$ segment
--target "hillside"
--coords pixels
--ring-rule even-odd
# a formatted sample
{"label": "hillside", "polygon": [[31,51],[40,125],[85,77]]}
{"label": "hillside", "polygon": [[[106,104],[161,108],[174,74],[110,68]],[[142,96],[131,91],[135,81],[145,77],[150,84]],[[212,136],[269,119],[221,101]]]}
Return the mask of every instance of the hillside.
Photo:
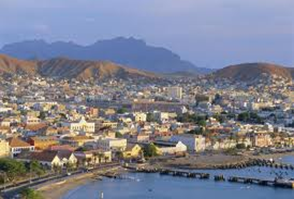
{"label": "hillside", "polygon": [[187,61],[181,59],[178,55],[167,49],[148,45],[142,40],[119,37],[114,39],[99,41],[91,45],[86,46],[78,45],[72,42],[60,42],[48,43],[42,40],[33,40],[9,44],[0,49],[0,53],[6,54],[21,59],[32,60],[36,59],[43,60],[58,57],[67,57],[72,59],[87,60],[108,60],[112,62],[139,69],[139,70],[150,71],[160,73],[169,73],[181,71],[192,72],[202,74],[211,72],[210,70],[205,68],[199,68]]}
{"label": "hillside", "polygon": [[139,71],[139,70],[126,67],[115,64],[111,62],[99,61],[95,61],[73,60],[65,58],[56,58],[48,60],[42,61],[28,61],[20,60],[4,55],[0,55],[0,72],[2,75],[21,74],[25,74],[30,76],[37,75],[62,79],[65,78],[69,79],[74,78],[84,80],[92,78],[96,79],[115,78],[136,78],[140,77],[149,78],[156,78],[156,75],[148,72]]}
{"label": "hillside", "polygon": [[217,71],[213,74],[213,77],[217,79],[225,79],[223,78],[229,79],[235,81],[241,81],[246,82],[255,81],[265,76],[272,77],[274,76],[283,78],[284,79],[291,80],[294,76],[294,70],[291,68],[289,68],[282,66],[274,64],[266,63],[243,63],[245,64],[233,65],[224,68]]}

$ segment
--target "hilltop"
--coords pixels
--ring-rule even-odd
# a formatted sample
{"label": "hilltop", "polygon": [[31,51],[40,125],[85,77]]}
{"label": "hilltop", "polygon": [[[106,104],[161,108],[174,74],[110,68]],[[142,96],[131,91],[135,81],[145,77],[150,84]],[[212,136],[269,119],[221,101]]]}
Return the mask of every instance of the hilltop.
{"label": "hilltop", "polygon": [[32,76],[38,75],[48,77],[63,79],[68,79],[75,78],[80,80],[95,79],[118,78],[123,78],[121,79],[130,78],[158,78],[155,74],[119,65],[111,62],[105,61],[93,61],[77,60],[73,60],[66,58],[57,58],[41,61],[29,61],[21,60],[4,55],[0,55],[0,74],[5,75],[12,75],[16,74]]}
{"label": "hilltop", "polygon": [[213,74],[213,77],[217,79],[229,79],[233,81],[252,82],[256,81],[263,78],[264,77],[277,77],[282,78],[286,80],[291,80],[294,76],[294,69],[279,65],[268,63],[243,63],[245,64],[232,65],[224,68],[217,71]]}

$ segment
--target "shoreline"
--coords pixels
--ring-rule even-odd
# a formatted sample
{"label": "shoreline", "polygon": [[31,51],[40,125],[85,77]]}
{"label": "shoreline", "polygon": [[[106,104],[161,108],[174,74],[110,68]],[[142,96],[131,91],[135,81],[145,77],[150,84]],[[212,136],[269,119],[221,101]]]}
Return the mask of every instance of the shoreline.
{"label": "shoreline", "polygon": [[[50,182],[36,189],[41,192],[43,196],[47,199],[61,199],[67,195],[67,194],[71,195],[82,186],[88,183],[97,181],[97,179],[94,179],[99,173],[114,170],[121,172],[123,172],[122,168],[111,168],[106,171],[101,171],[81,174],[78,176],[74,176],[68,179],[63,180],[56,182]],[[236,160],[234,156],[227,156],[234,159],[227,163],[227,159],[223,159],[223,156],[213,157],[211,154],[207,155],[197,155],[200,161],[204,159],[207,160],[208,157],[212,157],[213,160],[210,160],[213,162],[221,159],[226,164],[234,162],[235,163],[239,163],[245,160],[245,159],[254,158],[270,159],[271,158],[278,162],[279,162],[279,158],[287,156],[294,156],[294,152],[290,152],[286,153],[271,154],[254,156],[250,155],[238,156]],[[173,160],[174,164],[169,166],[172,168],[194,170],[192,169],[199,170],[212,170],[218,168],[212,168],[211,165],[207,166],[208,165],[202,165],[203,167],[193,165],[188,167],[177,163],[184,163],[179,157],[177,162]],[[159,162],[155,165],[166,166],[168,165],[162,163],[163,162]],[[155,166],[154,164],[149,166]]]}
{"label": "shoreline", "polygon": [[40,186],[41,187],[34,188],[39,191],[40,191],[44,198],[49,199],[61,199],[71,192],[88,183],[98,181],[97,176],[99,176],[103,174],[104,173],[116,171],[120,172],[124,172],[123,171],[120,167],[112,167],[114,168],[103,169],[98,171],[86,173],[83,173],[76,176],[70,176],[69,178],[60,180],[61,181],[53,182],[49,182]]}
{"label": "shoreline", "polygon": [[36,190],[40,191],[44,198],[49,199],[60,199],[65,196],[65,194],[74,189],[78,187],[88,183],[93,179],[90,178],[94,177],[95,173],[85,173],[80,176],[76,176],[72,178],[56,182],[46,184],[36,189]]}

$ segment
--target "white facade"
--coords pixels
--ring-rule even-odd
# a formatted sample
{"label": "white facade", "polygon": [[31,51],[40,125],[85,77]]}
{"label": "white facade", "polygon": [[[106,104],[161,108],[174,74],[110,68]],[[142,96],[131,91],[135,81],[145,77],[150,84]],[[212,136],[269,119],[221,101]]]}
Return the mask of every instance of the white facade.
{"label": "white facade", "polygon": [[95,123],[91,123],[86,121],[84,117],[82,117],[79,122],[74,122],[67,124],[69,127],[71,132],[80,132],[80,131],[84,132],[91,133],[95,132]]}
{"label": "white facade", "polygon": [[187,146],[188,150],[193,151],[200,152],[205,150],[205,137],[204,137],[201,135],[195,135],[185,134],[181,134],[179,135],[174,135],[172,136],[170,141],[173,142],[179,142],[179,141],[183,143],[183,144]]}
{"label": "white facade", "polygon": [[165,147],[160,147],[159,149],[160,153],[164,155],[169,154],[174,154],[184,152],[188,151],[187,150],[187,146],[185,145],[180,141],[175,145],[177,146]]}
{"label": "white facade", "polygon": [[104,150],[112,150],[121,151],[125,151],[125,150],[127,146],[127,141],[126,139],[114,138],[104,138],[106,139],[102,139],[98,140],[98,147]]}

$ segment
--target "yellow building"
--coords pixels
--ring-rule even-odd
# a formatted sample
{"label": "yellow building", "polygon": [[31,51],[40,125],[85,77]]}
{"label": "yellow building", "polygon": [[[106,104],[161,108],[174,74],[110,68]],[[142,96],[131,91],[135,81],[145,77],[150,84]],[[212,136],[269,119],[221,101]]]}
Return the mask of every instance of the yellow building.
{"label": "yellow building", "polygon": [[9,148],[9,143],[5,140],[0,139],[0,158],[9,156],[10,151]]}
{"label": "yellow building", "polygon": [[138,158],[140,156],[142,149],[138,144],[127,144],[126,150],[123,153],[123,158],[127,159],[132,158]]}

